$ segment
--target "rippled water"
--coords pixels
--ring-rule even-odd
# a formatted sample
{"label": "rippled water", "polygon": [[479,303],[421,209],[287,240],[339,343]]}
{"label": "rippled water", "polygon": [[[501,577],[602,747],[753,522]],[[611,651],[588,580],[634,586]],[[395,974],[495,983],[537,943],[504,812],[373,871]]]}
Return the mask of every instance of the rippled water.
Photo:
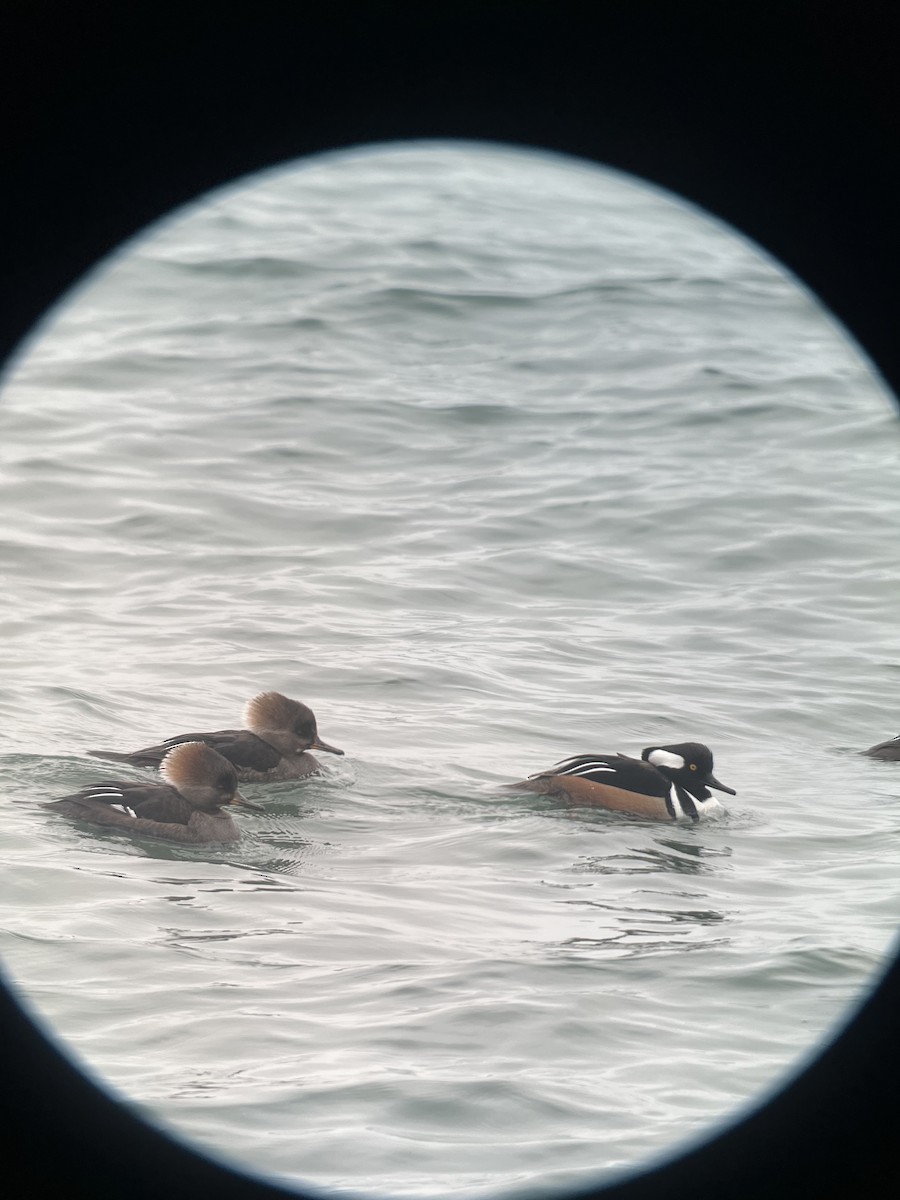
{"label": "rippled water", "polygon": [[[845,1019],[880,970],[897,925],[900,765],[861,759],[856,751],[898,732],[898,419],[866,363],[811,298],[750,245],[672,198],[570,160],[435,143],[329,158],[248,181],[158,229],[96,275],[42,327],[6,378],[0,420],[2,480],[4,825],[0,832],[3,965],[28,1006],[90,1071],[178,1134],[249,1169],[333,1192],[472,1195],[597,1181],[705,1133],[795,1070]],[[312,782],[244,788],[267,811],[239,817],[245,840],[229,851],[175,847],[72,826],[38,805],[110,771],[85,753],[94,746],[134,747],[181,730],[234,726],[248,697],[272,687],[313,705],[323,737],[348,751]],[[688,739],[712,745],[718,778],[738,790],[719,819],[684,829],[560,806],[497,787],[581,750],[623,750]]]}

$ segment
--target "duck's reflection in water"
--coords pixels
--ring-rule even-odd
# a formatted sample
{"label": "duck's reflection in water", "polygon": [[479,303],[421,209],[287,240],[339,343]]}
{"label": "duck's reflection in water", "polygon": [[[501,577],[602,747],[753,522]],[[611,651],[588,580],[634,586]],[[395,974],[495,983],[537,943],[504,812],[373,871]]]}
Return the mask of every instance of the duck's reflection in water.
{"label": "duck's reflection in water", "polygon": [[[623,845],[620,837],[608,854],[584,856],[571,866],[576,879],[562,903],[578,911],[583,930],[559,944],[559,950],[570,957],[645,955],[676,951],[708,949],[727,944],[730,939],[723,932],[731,916],[720,907],[721,895],[711,896],[715,883],[731,854],[730,847],[711,847],[691,838],[657,837],[639,844]],[[614,887],[614,877],[622,877],[622,886]],[[696,880],[697,887],[685,886],[690,878]],[[645,882],[636,887],[633,881],[637,876]],[[596,882],[590,877],[603,877],[604,883]]]}

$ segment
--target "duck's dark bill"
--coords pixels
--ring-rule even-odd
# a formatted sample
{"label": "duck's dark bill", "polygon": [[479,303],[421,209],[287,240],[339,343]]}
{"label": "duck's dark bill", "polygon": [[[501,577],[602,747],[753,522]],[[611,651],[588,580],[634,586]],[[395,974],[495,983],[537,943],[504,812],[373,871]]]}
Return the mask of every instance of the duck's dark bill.
{"label": "duck's dark bill", "polygon": [[311,749],[327,752],[337,755],[343,756],[345,752],[324,742],[317,738],[312,744]]}
{"label": "duck's dark bill", "polygon": [[705,780],[706,786],[734,796],[736,794],[735,790],[720,783],[711,775]]}
{"label": "duck's dark bill", "polygon": [[253,811],[261,813],[267,811],[262,807],[249,801],[239,793],[235,793],[232,803],[249,809]]}

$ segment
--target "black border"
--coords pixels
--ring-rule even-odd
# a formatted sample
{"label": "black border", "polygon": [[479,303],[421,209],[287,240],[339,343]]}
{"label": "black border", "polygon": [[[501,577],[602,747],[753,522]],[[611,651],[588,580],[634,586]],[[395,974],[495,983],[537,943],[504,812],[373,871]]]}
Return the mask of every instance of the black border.
{"label": "black border", "polygon": [[[690,198],[756,239],[816,292],[855,336],[896,396],[900,391],[898,182],[900,175],[898,20],[893,3],[622,3],[571,4],[566,0],[462,0],[429,4],[390,0],[233,5],[9,0],[0,13],[0,133],[4,173],[0,356],[4,359],[56,299],[112,248],[170,209],[244,173],[311,153],[373,141],[434,136],[485,139],[581,155],[647,178]],[[850,1027],[799,1079],[739,1125],[668,1164],[606,1188],[604,1197],[678,1200],[899,1195],[900,966],[896,962]],[[141,1124],[74,1070],[4,992],[0,997],[3,1078],[0,1175],[9,1196],[218,1198],[296,1195],[232,1173]],[[894,713],[870,740],[892,733]]]}

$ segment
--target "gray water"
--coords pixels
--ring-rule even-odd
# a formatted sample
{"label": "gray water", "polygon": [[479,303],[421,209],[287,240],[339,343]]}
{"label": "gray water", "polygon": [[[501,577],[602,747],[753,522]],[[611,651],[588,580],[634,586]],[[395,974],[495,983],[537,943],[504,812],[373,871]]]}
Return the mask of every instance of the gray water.
{"label": "gray water", "polygon": [[[467,145],[421,144],[325,158],[246,180],[158,227],[101,268],[42,325],[6,376],[0,407],[2,486],[2,963],[27,1007],[89,1073],[174,1135],[246,1169],[336,1194],[471,1196],[594,1183],[663,1156],[731,1120],[800,1068],[845,1022],[884,968],[899,914],[900,765],[860,758],[858,750],[900,731],[898,597],[900,463],[897,412],[866,360],[811,296],[758,250],[706,216],[633,180],[563,159]],[[250,695],[276,688],[313,706],[322,737],[348,751],[314,781],[244,789],[266,812],[239,816],[244,841],[229,850],[176,847],[71,825],[38,804],[111,773],[87,749],[135,747],[181,731],[235,726]],[[497,787],[578,751],[625,751],[690,738],[713,747],[718,778],[738,791],[718,818],[685,828],[568,807]]]}

